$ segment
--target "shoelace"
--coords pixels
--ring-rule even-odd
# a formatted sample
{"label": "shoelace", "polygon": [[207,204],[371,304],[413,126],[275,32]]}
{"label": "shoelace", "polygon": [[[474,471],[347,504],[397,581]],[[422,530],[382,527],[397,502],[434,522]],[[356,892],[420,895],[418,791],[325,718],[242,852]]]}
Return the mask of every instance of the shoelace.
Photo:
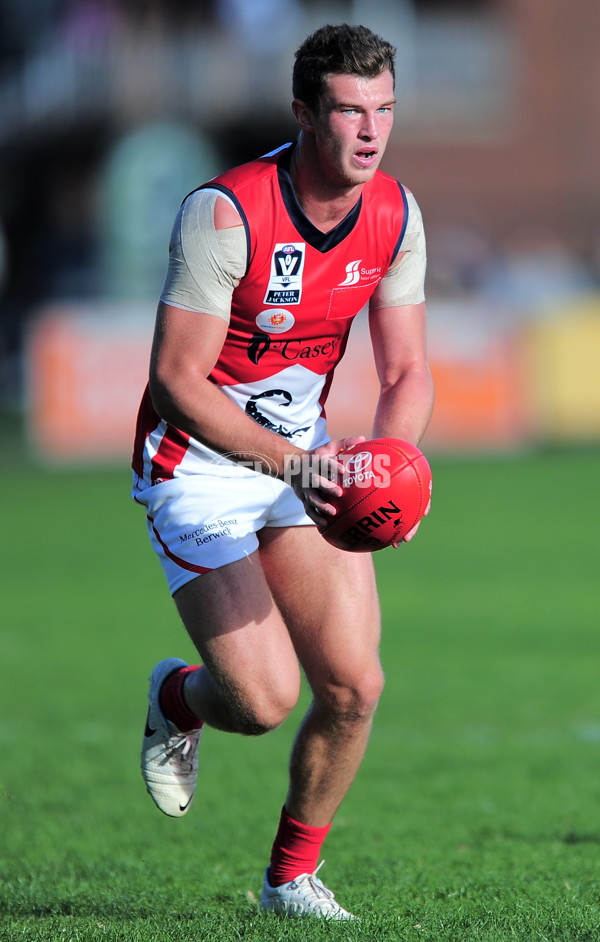
{"label": "shoelace", "polygon": [[307,874],[303,880],[297,885],[302,886],[303,890],[307,886],[306,896],[312,898],[318,905],[320,909],[327,908],[334,910],[339,909],[338,904],[334,902],[334,893],[328,889],[316,875],[325,862],[324,859],[312,874]]}
{"label": "shoelace", "polygon": [[[199,736],[199,730],[186,733],[182,733],[171,738],[168,746],[165,750],[165,761],[171,761],[175,760],[179,766],[189,772],[193,770],[194,750],[197,745]],[[191,755],[188,755],[191,751]]]}

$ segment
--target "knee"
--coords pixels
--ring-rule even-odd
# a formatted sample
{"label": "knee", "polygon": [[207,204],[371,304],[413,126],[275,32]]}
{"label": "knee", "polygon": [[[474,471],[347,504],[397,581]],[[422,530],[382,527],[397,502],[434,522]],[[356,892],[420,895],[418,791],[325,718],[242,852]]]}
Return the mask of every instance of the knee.
{"label": "knee", "polygon": [[277,728],[283,723],[295,706],[300,692],[288,691],[275,695],[271,694],[267,695],[262,694],[248,700],[239,706],[237,713],[237,731],[246,736],[260,736],[272,731]]}
{"label": "knee", "polygon": [[342,722],[346,721],[351,723],[369,721],[372,717],[377,707],[384,685],[384,677],[380,666],[368,670],[364,670],[330,681],[322,688],[315,692],[316,699],[321,702]]}
{"label": "knee", "polygon": [[370,719],[376,710],[384,685],[384,677],[381,668],[377,667],[368,672],[362,672],[356,683],[349,687],[349,697],[350,709],[354,711],[358,717]]}

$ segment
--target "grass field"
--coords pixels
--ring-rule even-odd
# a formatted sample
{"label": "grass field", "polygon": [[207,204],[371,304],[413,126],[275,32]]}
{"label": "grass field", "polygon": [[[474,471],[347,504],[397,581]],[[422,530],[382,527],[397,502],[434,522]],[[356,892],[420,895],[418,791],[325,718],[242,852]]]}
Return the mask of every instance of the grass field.
{"label": "grass field", "polygon": [[539,940],[595,942],[600,938],[600,623],[597,503],[600,453],[583,451],[465,462],[434,460],[434,507],[415,543],[376,557],[385,622],[382,654],[388,681],[365,762],[325,845],[323,878],[362,921],[350,924],[294,923],[259,914],[256,902],[285,788],[287,755],[299,712],[271,736],[249,741],[207,731],[203,745],[201,789],[192,813],[179,822],[161,816],[145,793],[138,770],[138,751],[144,717],[147,674],[156,660],[169,655],[193,658],[146,540],[142,511],[128,502],[128,472],[61,472],[3,466],[2,487],[2,628],[0,702],[0,939],[150,942],[256,940]]}

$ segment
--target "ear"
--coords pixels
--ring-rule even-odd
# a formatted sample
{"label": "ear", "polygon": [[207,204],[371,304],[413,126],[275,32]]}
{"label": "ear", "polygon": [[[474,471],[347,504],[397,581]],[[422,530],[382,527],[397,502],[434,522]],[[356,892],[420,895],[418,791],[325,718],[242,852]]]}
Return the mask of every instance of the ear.
{"label": "ear", "polygon": [[314,133],[314,119],[312,110],[302,101],[298,99],[293,99],[291,108],[301,130],[310,133]]}

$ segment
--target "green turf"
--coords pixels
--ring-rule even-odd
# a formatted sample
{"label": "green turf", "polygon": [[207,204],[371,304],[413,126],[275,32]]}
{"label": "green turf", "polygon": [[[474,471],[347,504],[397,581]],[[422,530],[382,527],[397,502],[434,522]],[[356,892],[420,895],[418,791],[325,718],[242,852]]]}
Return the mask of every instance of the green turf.
{"label": "green turf", "polygon": [[0,939],[171,942],[175,940],[466,940],[598,940],[600,936],[600,665],[597,497],[599,452],[543,453],[498,461],[434,461],[434,507],[415,543],[376,556],[385,623],[382,653],[387,681],[367,758],[324,847],[324,878],[345,905],[363,917],[354,924],[294,923],[259,914],[256,901],[286,784],[286,759],[299,711],[275,734],[251,742],[207,731],[203,747],[201,793],[189,817],[175,822],[156,812],[137,773],[148,669],[164,655],[192,656],[146,539],[142,511],[128,502],[128,472],[60,472],[9,467],[0,473],[3,542],[0,547],[2,598],[0,717]]}

